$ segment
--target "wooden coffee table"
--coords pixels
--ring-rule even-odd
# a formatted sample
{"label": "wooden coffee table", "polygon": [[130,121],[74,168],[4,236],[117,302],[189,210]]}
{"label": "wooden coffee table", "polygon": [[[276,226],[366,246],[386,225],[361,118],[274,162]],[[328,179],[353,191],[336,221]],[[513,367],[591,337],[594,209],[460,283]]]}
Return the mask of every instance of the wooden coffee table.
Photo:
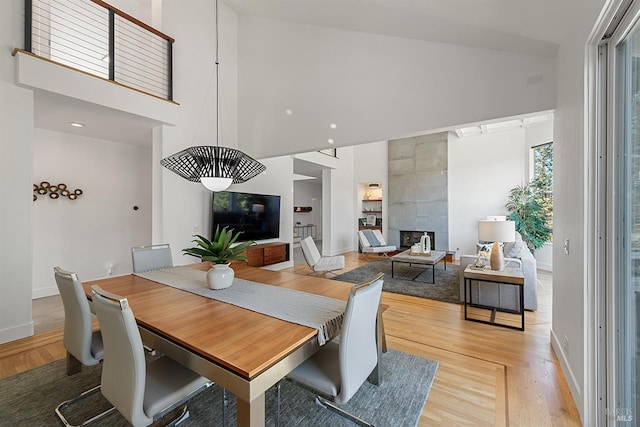
{"label": "wooden coffee table", "polygon": [[[394,264],[397,262],[404,263],[408,263],[410,267],[414,264],[432,266],[432,283],[435,283],[435,266],[439,261],[444,259],[444,268],[446,271],[446,257],[445,259],[446,252],[433,250],[429,254],[429,256],[425,255],[411,254],[410,250],[405,250],[405,251],[391,257],[392,265],[392,279],[394,276]],[[415,280],[422,272],[421,270],[412,280]]]}

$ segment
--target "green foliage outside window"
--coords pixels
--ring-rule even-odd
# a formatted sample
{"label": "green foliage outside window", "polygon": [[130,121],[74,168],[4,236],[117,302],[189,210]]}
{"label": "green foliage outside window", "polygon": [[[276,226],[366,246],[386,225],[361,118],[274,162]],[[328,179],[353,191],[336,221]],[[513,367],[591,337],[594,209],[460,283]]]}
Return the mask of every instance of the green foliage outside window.
{"label": "green foliage outside window", "polygon": [[553,148],[551,143],[533,148],[534,162],[534,179],[528,183],[514,188],[509,192],[508,202],[505,206],[509,212],[508,219],[514,221],[516,229],[522,236],[523,240],[531,250],[537,249],[552,240],[553,200]]}

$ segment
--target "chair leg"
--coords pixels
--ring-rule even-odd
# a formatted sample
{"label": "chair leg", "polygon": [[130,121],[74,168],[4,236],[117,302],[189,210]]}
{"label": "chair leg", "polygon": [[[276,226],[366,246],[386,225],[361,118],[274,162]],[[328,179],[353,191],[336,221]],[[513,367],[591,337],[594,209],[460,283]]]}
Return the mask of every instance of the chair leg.
{"label": "chair leg", "polygon": [[335,405],[327,400],[319,396],[316,396],[316,403],[323,408],[331,411],[336,413],[341,416],[350,420],[358,425],[366,427],[373,427],[373,425],[339,408]]}
{"label": "chair leg", "polygon": [[81,423],[82,424],[73,425],[68,421],[62,413],[62,410],[79,401],[96,393],[100,391],[100,385],[97,386],[82,393],[76,397],[63,402],[55,408],[55,412],[57,416],[64,426],[69,427],[78,427],[85,426],[99,419],[104,417],[116,409],[112,406],[111,408]]}
{"label": "chair leg", "polygon": [[280,380],[277,384],[277,406],[276,423],[276,427],[279,427],[280,423],[280,406],[281,388],[281,384]]}
{"label": "chair leg", "polygon": [[174,420],[167,424],[167,427],[172,426],[176,426],[178,425],[189,418],[190,414],[188,408],[189,407],[185,404],[182,408],[180,412]]}
{"label": "chair leg", "polygon": [[226,427],[227,425],[227,417],[228,399],[228,393],[227,389],[223,388],[223,426]]}

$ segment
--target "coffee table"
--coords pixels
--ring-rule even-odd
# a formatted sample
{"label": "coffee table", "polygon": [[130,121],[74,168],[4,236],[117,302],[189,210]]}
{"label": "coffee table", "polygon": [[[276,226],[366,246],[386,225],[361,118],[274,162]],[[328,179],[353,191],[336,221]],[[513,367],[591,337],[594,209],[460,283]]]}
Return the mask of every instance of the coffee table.
{"label": "coffee table", "polygon": [[[404,263],[408,263],[410,267],[414,264],[432,266],[432,283],[435,283],[435,266],[439,261],[444,259],[444,268],[446,271],[446,257],[445,259],[446,252],[433,250],[428,255],[416,254],[411,254],[410,249],[391,257],[392,265],[392,279],[394,276],[394,264],[397,262]],[[422,272],[421,270],[412,280],[415,280]]]}

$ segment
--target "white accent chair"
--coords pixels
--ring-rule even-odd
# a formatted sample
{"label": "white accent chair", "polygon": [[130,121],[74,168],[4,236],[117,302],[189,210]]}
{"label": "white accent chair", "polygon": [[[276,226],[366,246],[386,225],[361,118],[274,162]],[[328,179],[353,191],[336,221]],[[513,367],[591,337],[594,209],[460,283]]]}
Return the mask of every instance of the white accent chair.
{"label": "white accent chair", "polygon": [[387,244],[380,230],[360,230],[358,233],[361,251],[367,260],[371,261],[367,255],[372,253],[376,254],[381,254],[386,257],[389,252],[397,250],[397,246]]}
{"label": "white accent chair", "polygon": [[169,244],[159,244],[157,245],[134,247],[132,249],[132,254],[133,272],[135,273],[158,269],[164,268],[173,267],[172,254]]}
{"label": "white accent chair", "polygon": [[[161,357],[147,362],[139,330],[127,299],[110,293],[95,285],[91,289],[96,313],[101,327],[104,343],[104,358],[101,381],[101,391],[105,398],[134,426],[147,426],[180,406],[212,384],[209,380],[167,357]],[[177,423],[187,418],[189,414],[186,404],[181,413],[173,423]]]}
{"label": "white accent chair", "polygon": [[306,262],[312,270],[312,274],[323,276],[330,272],[335,275],[334,271],[344,269],[345,267],[345,258],[343,255],[324,257],[321,256],[311,236],[308,236],[300,241],[301,248]]}
{"label": "white accent chair", "polygon": [[[58,267],[54,267],[54,276],[63,304],[65,316],[63,344],[67,352],[67,374],[70,375],[79,371],[82,365],[87,366],[93,366],[101,363],[104,354],[102,338],[100,330],[92,332],[92,317],[89,303],[83,289],[82,284],[75,273],[66,271]],[[65,401],[58,405],[55,410],[56,415],[65,426],[71,425],[61,411],[66,408],[99,391],[99,385],[73,398]],[[82,423],[84,425],[111,412],[115,408],[112,408]]]}
{"label": "white accent chair", "polygon": [[[346,306],[339,343],[332,341],[323,346],[312,356],[288,374],[287,378],[332,399],[334,404],[341,404],[348,402],[370,376],[378,364],[377,328],[376,323],[383,284],[383,274],[370,281],[353,287]],[[371,425],[357,417],[344,411],[320,396],[316,396],[316,401],[320,406],[338,413],[360,425]]]}

